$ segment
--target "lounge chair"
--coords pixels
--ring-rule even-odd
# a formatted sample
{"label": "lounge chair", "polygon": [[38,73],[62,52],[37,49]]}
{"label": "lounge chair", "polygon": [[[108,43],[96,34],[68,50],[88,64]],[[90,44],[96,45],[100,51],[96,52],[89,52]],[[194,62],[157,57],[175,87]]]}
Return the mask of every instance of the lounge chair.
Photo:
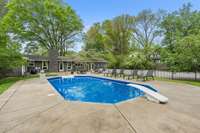
{"label": "lounge chair", "polygon": [[131,77],[133,76],[133,71],[131,70],[124,70],[123,73],[123,78],[124,80],[127,76],[128,81],[130,78]]}
{"label": "lounge chair", "polygon": [[81,74],[86,74],[87,72],[87,70],[85,69],[80,69],[79,72]]}
{"label": "lounge chair", "polygon": [[132,74],[133,80],[136,76],[137,78],[138,72],[138,70],[134,70],[133,69]]}
{"label": "lounge chair", "polygon": [[149,77],[151,77],[154,81],[153,70],[148,70],[146,74],[144,74],[144,72],[141,73],[137,75],[137,79],[143,79],[144,81],[148,80]]}
{"label": "lounge chair", "polygon": [[115,69],[113,69],[111,73],[111,77],[113,77],[113,75],[116,79],[117,74],[117,70]]}
{"label": "lounge chair", "polygon": [[123,69],[117,69],[116,72],[116,76],[119,77],[123,77]]}
{"label": "lounge chair", "polygon": [[149,77],[153,79],[154,80],[153,70],[148,70],[145,78],[146,78],[147,81]]}
{"label": "lounge chair", "polygon": [[124,73],[124,69],[121,69],[119,75],[121,77],[123,77]]}
{"label": "lounge chair", "polygon": [[101,68],[97,70],[97,73],[103,73],[103,71],[106,71]]}
{"label": "lounge chair", "polygon": [[112,72],[112,70],[110,69],[105,69],[107,70],[103,71],[104,76],[110,76]]}
{"label": "lounge chair", "polygon": [[107,69],[102,72],[104,76],[107,76],[108,72],[108,69]]}

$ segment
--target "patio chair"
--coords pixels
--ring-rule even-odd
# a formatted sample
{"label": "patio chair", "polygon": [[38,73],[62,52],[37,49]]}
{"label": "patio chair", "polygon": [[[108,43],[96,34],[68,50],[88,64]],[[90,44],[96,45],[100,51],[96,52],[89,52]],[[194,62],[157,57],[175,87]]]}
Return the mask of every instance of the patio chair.
{"label": "patio chair", "polygon": [[94,73],[98,73],[98,69],[94,69],[93,71]]}
{"label": "patio chair", "polygon": [[137,80],[142,79],[143,79],[144,82],[145,80],[145,76],[146,74],[142,71],[143,72],[139,72],[137,75]]}
{"label": "patio chair", "polygon": [[148,77],[151,77],[154,81],[153,70],[148,70],[145,75],[144,71],[143,73],[142,71],[141,73],[137,75],[137,79],[143,79],[143,81],[149,80],[148,79]]}
{"label": "patio chair", "polygon": [[104,72],[102,71],[106,71],[101,68],[99,69],[98,69],[97,73],[101,73],[100,74]]}
{"label": "patio chair", "polygon": [[123,73],[123,78],[124,80],[127,76],[128,81],[133,75],[133,71],[131,70],[124,70]]}
{"label": "patio chair", "polygon": [[116,79],[117,74],[117,70],[115,69],[113,69],[111,73],[111,77],[113,77],[113,75]]}
{"label": "patio chair", "polygon": [[117,69],[116,72],[116,77],[120,77],[123,76],[123,69]]}
{"label": "patio chair", "polygon": [[111,70],[109,69],[107,69],[103,71],[104,76],[109,76],[111,74]]}
{"label": "patio chair", "polygon": [[124,73],[124,69],[120,69],[119,74],[118,73],[119,77],[123,77]]}
{"label": "patio chair", "polygon": [[147,81],[149,77],[153,79],[154,80],[153,70],[148,70],[146,76],[145,77]]}
{"label": "patio chair", "polygon": [[108,72],[107,68],[106,70],[105,70],[102,72],[104,76],[106,76]]}
{"label": "patio chair", "polygon": [[87,70],[85,69],[80,69],[79,72],[81,74],[86,74],[87,72]]}
{"label": "patio chair", "polygon": [[116,77],[118,77],[120,73],[120,69],[116,69]]}
{"label": "patio chair", "polygon": [[132,73],[132,77],[133,79],[138,76],[138,70],[133,70]]}

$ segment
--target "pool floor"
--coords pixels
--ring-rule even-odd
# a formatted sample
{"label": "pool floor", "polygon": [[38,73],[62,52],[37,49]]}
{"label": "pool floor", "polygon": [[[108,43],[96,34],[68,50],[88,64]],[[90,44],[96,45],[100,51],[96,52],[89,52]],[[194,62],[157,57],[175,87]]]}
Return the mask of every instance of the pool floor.
{"label": "pool floor", "polygon": [[112,104],[131,99],[144,95],[144,93],[138,89],[133,87],[128,86],[127,83],[111,80],[101,78],[86,76],[76,76],[73,78],[63,78],[61,77],[57,78],[49,79],[49,81],[54,87],[66,100],[79,101],[87,102],[104,103],[108,103]]}

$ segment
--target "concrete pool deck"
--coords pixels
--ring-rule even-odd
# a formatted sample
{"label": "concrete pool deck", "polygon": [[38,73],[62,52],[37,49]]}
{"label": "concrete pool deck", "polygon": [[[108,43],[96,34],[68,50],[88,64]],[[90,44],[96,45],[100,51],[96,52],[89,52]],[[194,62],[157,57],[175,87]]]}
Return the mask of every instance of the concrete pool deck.
{"label": "concrete pool deck", "polygon": [[200,88],[194,86],[183,84],[172,83],[161,81],[147,81],[151,84],[158,88],[161,93],[169,98],[169,103],[164,105],[151,102],[142,97],[113,105],[89,103],[75,102],[66,101],[54,91],[46,79],[29,79],[31,80],[21,81],[18,82],[0,96],[0,133],[74,133],[199,133],[200,129]]}

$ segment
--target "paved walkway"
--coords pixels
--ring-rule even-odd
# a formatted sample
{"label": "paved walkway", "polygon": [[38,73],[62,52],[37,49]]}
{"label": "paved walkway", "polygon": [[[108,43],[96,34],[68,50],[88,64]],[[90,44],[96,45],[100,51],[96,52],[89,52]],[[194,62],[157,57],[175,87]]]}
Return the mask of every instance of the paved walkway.
{"label": "paved walkway", "polygon": [[55,92],[46,79],[30,79],[32,80],[21,81],[12,86],[12,87],[0,96],[0,132],[17,133],[200,133],[200,88],[189,85],[172,83],[157,81],[151,81],[150,83],[160,89],[160,92],[169,98],[169,103],[164,105],[151,102],[142,97],[115,105],[107,105],[90,103],[72,102],[66,101]]}

